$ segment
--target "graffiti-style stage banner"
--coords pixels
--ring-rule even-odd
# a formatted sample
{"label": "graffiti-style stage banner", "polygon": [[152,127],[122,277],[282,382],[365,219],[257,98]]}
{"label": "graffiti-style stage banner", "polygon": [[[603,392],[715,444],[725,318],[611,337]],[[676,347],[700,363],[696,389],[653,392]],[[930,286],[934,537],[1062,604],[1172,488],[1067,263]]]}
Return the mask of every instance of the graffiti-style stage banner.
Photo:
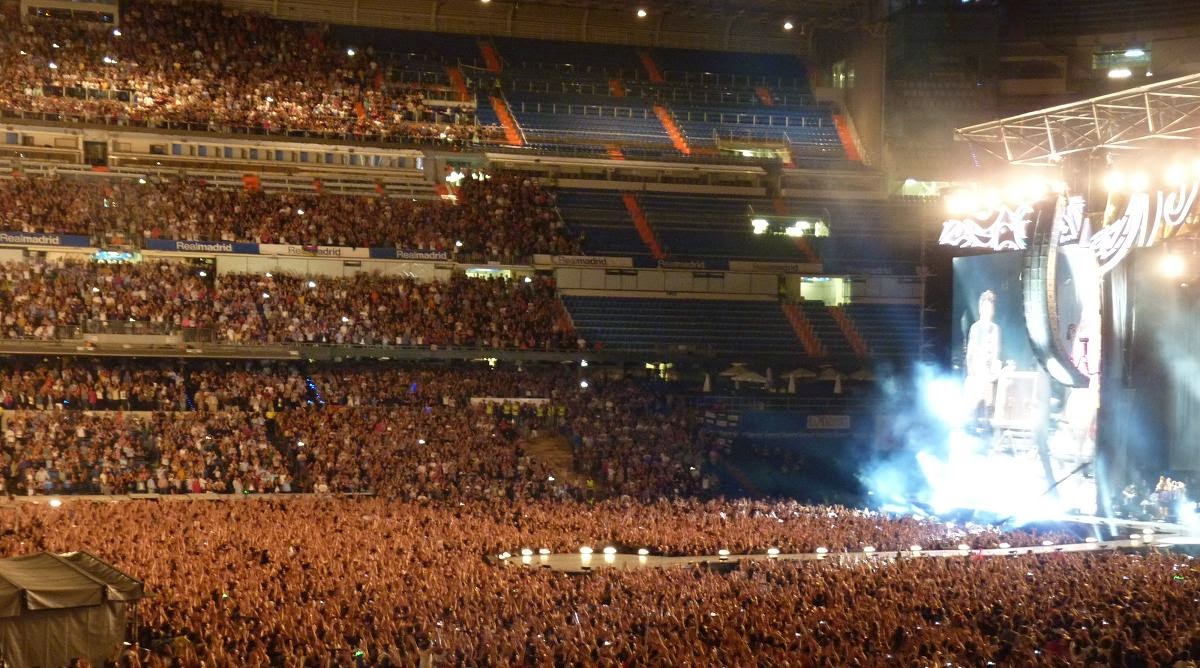
{"label": "graffiti-style stage banner", "polygon": [[[1107,273],[1124,259],[1133,248],[1152,246],[1164,240],[1180,236],[1200,223],[1200,212],[1196,206],[1200,180],[1173,189],[1130,194],[1124,205],[1124,213],[1105,226],[1095,230],[1085,212],[1085,200],[1078,196],[1070,197],[1059,209],[1060,220],[1055,222],[1060,230],[1059,246],[1084,245],[1095,253],[1102,273]],[[969,216],[945,220],[939,240],[941,245],[967,249],[987,249],[995,251],[1025,250],[1033,207],[1026,205],[1011,207],[1002,205],[997,208],[977,212]]]}

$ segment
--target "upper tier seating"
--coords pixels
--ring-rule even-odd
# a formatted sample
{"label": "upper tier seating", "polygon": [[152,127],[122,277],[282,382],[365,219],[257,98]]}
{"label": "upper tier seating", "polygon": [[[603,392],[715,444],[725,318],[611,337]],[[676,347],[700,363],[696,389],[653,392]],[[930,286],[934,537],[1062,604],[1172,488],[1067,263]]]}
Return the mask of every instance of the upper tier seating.
{"label": "upper tier seating", "polygon": [[619,193],[603,191],[563,190],[557,194],[557,203],[568,232],[574,238],[584,237],[584,249],[592,253],[640,257],[650,257],[650,251],[639,236]]}
{"label": "upper tier seating", "polygon": [[683,347],[694,349],[750,354],[803,354],[803,349],[777,301],[754,301],[564,296],[563,300],[580,335],[589,341],[609,349],[652,352]]}
{"label": "upper tier seating", "polygon": [[826,305],[819,301],[805,300],[798,303],[798,306],[808,321],[815,335],[823,347],[826,354],[832,357],[850,357],[854,355],[853,348]]}
{"label": "upper tier seating", "polygon": [[664,250],[670,257],[687,258],[778,260],[791,262],[802,261],[804,257],[791,238],[775,236],[757,236],[752,233],[749,213],[751,205],[756,211],[770,213],[772,209],[770,201],[715,197],[656,195],[645,194],[639,198],[648,220],[658,235]]}
{"label": "upper tier seating", "polygon": [[662,124],[650,106],[637,99],[519,92],[507,92],[506,96],[512,113],[527,134],[569,143],[596,144],[613,143],[669,146],[671,140]]}
{"label": "upper tier seating", "polygon": [[658,49],[653,52],[653,57],[669,83],[679,83],[734,86],[752,89],[757,86],[766,86],[772,89],[811,94],[811,89],[806,68],[802,60],[795,56],[783,54],[760,54],[680,49]]}
{"label": "upper tier seating", "polygon": [[920,351],[921,342],[920,319],[920,306],[916,304],[873,304],[852,303],[845,306],[845,312],[849,316],[870,349],[872,356],[878,358],[910,358]]}

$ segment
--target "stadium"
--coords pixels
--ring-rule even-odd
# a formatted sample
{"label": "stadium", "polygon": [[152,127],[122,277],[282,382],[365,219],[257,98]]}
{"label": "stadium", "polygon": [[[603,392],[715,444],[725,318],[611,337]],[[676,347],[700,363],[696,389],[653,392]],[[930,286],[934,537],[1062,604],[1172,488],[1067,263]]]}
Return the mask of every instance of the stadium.
{"label": "stadium", "polygon": [[1200,661],[1198,511],[1200,308],[1200,4],[1183,0],[151,0],[0,0],[0,607],[0,663],[7,666],[1196,666]]}

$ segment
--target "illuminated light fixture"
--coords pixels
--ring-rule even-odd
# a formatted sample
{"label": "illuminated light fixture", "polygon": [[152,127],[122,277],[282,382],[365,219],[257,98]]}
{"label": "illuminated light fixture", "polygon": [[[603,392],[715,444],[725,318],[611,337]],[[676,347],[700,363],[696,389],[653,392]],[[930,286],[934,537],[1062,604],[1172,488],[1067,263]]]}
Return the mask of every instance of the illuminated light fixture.
{"label": "illuminated light fixture", "polygon": [[640,548],[637,552],[638,557],[639,556],[648,556],[649,554],[649,550],[645,548]]}
{"label": "illuminated light fixture", "polygon": [[491,0],[481,0],[482,5],[483,4],[487,4],[490,3]]}
{"label": "illuminated light fixture", "polygon": [[1098,542],[1097,538],[1093,536],[1089,536],[1085,538],[1085,543],[1093,544]]}
{"label": "illuminated light fixture", "polygon": [[54,508],[61,507],[62,503],[61,499],[57,498],[53,498],[49,500],[49,505]]}
{"label": "illuminated light fixture", "polygon": [[828,553],[828,548],[822,546],[815,549],[816,554],[823,555]]}
{"label": "illuminated light fixture", "polygon": [[1130,534],[1129,539],[1132,541],[1137,541],[1141,539],[1142,538],[1141,534],[1137,533],[1132,533],[1134,534]]}
{"label": "illuminated light fixture", "polygon": [[551,554],[551,550],[547,548],[539,548],[538,553],[541,556],[547,556]]}
{"label": "illuminated light fixture", "polygon": [[790,237],[802,237],[805,235],[805,231],[798,223],[785,229],[785,234]]}
{"label": "illuminated light fixture", "polygon": [[267,292],[263,292],[261,296],[262,296],[263,299],[268,299],[270,298],[270,294]]}
{"label": "illuminated light fixture", "polygon": [[1132,76],[1132,71],[1128,68],[1120,67],[1118,68],[1113,68],[1109,70],[1107,76],[1111,79],[1125,79]]}
{"label": "illuminated light fixture", "polygon": [[352,48],[348,48],[346,51],[346,55],[352,57],[356,55],[356,51]]}
{"label": "illuminated light fixture", "polygon": [[1143,534],[1146,535],[1152,535],[1156,533],[1155,529],[1152,527],[1147,527],[1147,528],[1143,530]]}
{"label": "illuminated light fixture", "polygon": [[589,385],[588,381],[586,379],[580,381],[579,385],[581,389],[586,389],[590,386]]}
{"label": "illuminated light fixture", "polygon": [[604,555],[615,555],[617,551],[615,547],[611,546],[606,546],[603,550]]}
{"label": "illuminated light fixture", "polygon": [[460,248],[463,246],[463,242],[460,240],[456,240],[455,242],[455,246],[456,248]]}
{"label": "illuminated light fixture", "polygon": [[301,216],[305,215],[305,211],[303,208],[299,208],[296,210],[296,214]]}
{"label": "illuminated light fixture", "polygon": [[1054,542],[1049,540],[1045,540],[1040,544],[1045,547],[1053,546]]}
{"label": "illuminated light fixture", "polygon": [[918,553],[922,551],[924,549],[919,545],[915,545],[915,544],[909,547],[910,551],[914,553]]}
{"label": "illuminated light fixture", "polygon": [[958,549],[965,552],[970,550],[970,546],[966,543],[962,543],[958,545]]}
{"label": "illuminated light fixture", "polygon": [[586,359],[582,360],[580,360],[580,367],[588,367],[588,363]]}
{"label": "illuminated light fixture", "polygon": [[718,552],[719,559],[723,561],[729,558],[730,552],[728,549],[719,549]]}
{"label": "illuminated light fixture", "polygon": [[58,69],[58,65],[54,62],[50,62],[48,65],[49,68],[53,70],[57,70]]}
{"label": "illuminated light fixture", "polygon": [[273,274],[271,272],[267,272],[263,275],[268,278],[272,278]]}
{"label": "illuminated light fixture", "polygon": [[57,49],[61,48],[59,44],[57,43],[52,43],[52,48]]}
{"label": "illuminated light fixture", "polygon": [[112,64],[116,62],[114,59],[107,55],[102,58],[102,62],[106,64]]}
{"label": "illuminated light fixture", "polygon": [[863,552],[867,554],[871,554],[875,552],[876,550],[877,549],[873,546],[868,545],[863,548]]}
{"label": "illuminated light fixture", "polygon": [[341,318],[341,322],[346,323],[347,323],[351,320],[346,316],[342,316]]}
{"label": "illuminated light fixture", "polygon": [[768,557],[773,558],[777,557],[780,553],[779,549],[775,547],[772,547],[767,549],[766,553]]}
{"label": "illuminated light fixture", "polygon": [[317,285],[315,281],[311,280],[307,284],[310,289],[313,289],[317,287]]}
{"label": "illuminated light fixture", "polygon": [[122,31],[118,28],[114,28],[112,31],[112,35],[118,37],[122,36]]}
{"label": "illuminated light fixture", "polygon": [[579,553],[586,556],[593,554],[593,549],[589,546],[583,546],[579,548]]}
{"label": "illuminated light fixture", "polygon": [[520,551],[521,556],[525,557],[528,556],[532,556],[533,554],[533,550],[529,548],[522,548]]}
{"label": "illuminated light fixture", "polygon": [[206,275],[208,275],[206,271],[202,270],[201,270],[198,275],[203,278],[208,276]]}
{"label": "illuminated light fixture", "polygon": [[503,552],[498,555],[499,559],[503,561],[506,560],[512,556],[509,552],[505,551],[507,552]]}
{"label": "illuminated light fixture", "polygon": [[418,439],[418,444],[420,445],[424,445],[426,444],[426,440],[422,438]]}
{"label": "illuminated light fixture", "polygon": [[549,482],[555,482],[556,478],[552,475],[548,475],[547,480]]}
{"label": "illuminated light fixture", "polygon": [[915,178],[909,177],[904,180],[904,186],[914,186],[919,182]]}
{"label": "illuminated light fixture", "polygon": [[640,18],[645,18],[647,15],[647,11],[643,8],[638,8],[636,12],[637,17]]}
{"label": "illuminated light fixture", "polygon": [[1005,542],[1001,542],[998,547],[1001,549],[1008,549],[1012,546],[1009,543]]}
{"label": "illuminated light fixture", "polygon": [[1147,78],[1155,76],[1153,74],[1153,71],[1148,69],[1145,74],[1145,75]]}
{"label": "illuminated light fixture", "polygon": [[751,220],[754,234],[759,235],[764,234],[769,227],[769,221],[762,218],[756,218]]}
{"label": "illuminated light fixture", "polygon": [[1177,163],[1168,167],[1165,172],[1164,177],[1167,184],[1171,186],[1181,186],[1187,179],[1187,170],[1184,165]]}
{"label": "illuminated light fixture", "polygon": [[1113,170],[1106,174],[1104,178],[1104,187],[1109,193],[1123,191],[1127,185],[1127,181],[1125,176],[1121,171]]}
{"label": "illuminated light fixture", "polygon": [[[959,215],[979,210],[980,206],[980,197],[975,193],[968,190],[959,190],[949,194],[946,198],[946,203],[947,211],[953,215]],[[997,205],[1000,199],[997,193],[995,197]]]}
{"label": "illuminated light fixture", "polygon": [[1149,190],[1150,184],[1149,174],[1142,172],[1137,172],[1131,177],[1130,182],[1131,189],[1135,192],[1144,192]]}
{"label": "illuminated light fixture", "polygon": [[532,278],[528,276],[527,276],[523,279],[526,284],[532,283]]}
{"label": "illuminated light fixture", "polygon": [[1124,56],[1128,58],[1139,58],[1145,56],[1145,51],[1140,48],[1132,48],[1124,51]]}
{"label": "illuminated light fixture", "polygon": [[793,23],[789,20],[790,21],[785,21],[783,24],[783,29],[789,31],[793,29],[794,27]]}

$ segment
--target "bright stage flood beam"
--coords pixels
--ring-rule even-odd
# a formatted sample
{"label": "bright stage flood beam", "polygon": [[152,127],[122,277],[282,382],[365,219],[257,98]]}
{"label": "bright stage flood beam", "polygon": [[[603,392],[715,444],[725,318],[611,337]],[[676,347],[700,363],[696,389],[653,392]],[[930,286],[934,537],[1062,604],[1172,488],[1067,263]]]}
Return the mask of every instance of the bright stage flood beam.
{"label": "bright stage flood beam", "polygon": [[1160,270],[1166,277],[1175,279],[1182,277],[1186,270],[1186,263],[1183,257],[1175,254],[1168,254],[1163,257],[1160,266]]}

